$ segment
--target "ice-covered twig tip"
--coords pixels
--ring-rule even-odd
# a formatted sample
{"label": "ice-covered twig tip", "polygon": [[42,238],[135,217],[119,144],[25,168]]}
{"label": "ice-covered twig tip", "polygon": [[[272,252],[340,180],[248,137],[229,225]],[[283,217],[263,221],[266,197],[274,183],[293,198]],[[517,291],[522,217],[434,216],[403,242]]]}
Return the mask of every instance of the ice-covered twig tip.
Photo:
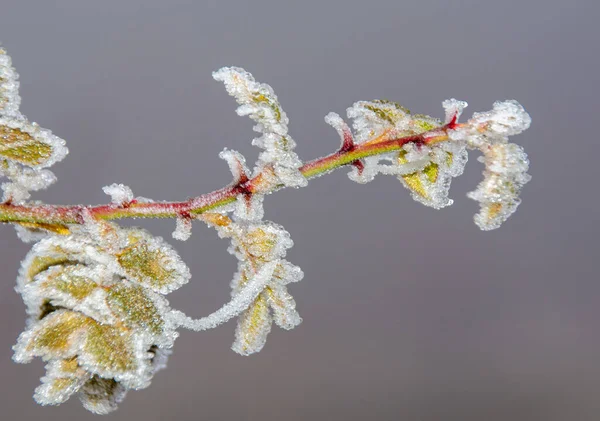
{"label": "ice-covered twig tip", "polygon": [[[250,73],[235,67],[222,68],[213,75],[239,103],[237,113],[254,119],[259,136],[251,142],[262,150],[254,167],[250,169],[241,153],[225,148],[220,155],[232,172],[232,182],[217,191],[180,202],[155,201],[135,196],[129,187],[116,183],[103,188],[111,202],[96,206],[61,206],[29,201],[30,192],[46,188],[57,180],[48,168],[68,155],[64,141],[26,118],[19,110],[18,77],[6,52],[0,48],[0,171],[4,178],[0,221],[14,225],[21,240],[35,243],[21,264],[16,289],[22,296],[27,309],[28,321],[14,348],[14,361],[25,363],[38,356],[47,362],[46,373],[33,397],[42,405],[59,405],[76,393],[87,410],[103,415],[115,409],[128,390],[147,387],[158,370],[164,367],[180,328],[202,331],[238,317],[232,350],[246,356],[262,350],[273,323],[286,330],[298,326],[302,320],[287,286],[304,278],[302,270],[285,259],[286,251],[294,244],[283,226],[263,219],[263,203],[266,195],[282,188],[307,186],[308,180],[347,165],[350,180],[367,184],[379,174],[395,176],[417,202],[437,209],[453,204],[448,194],[452,179],[462,174],[468,158],[468,150],[477,149],[485,166],[483,180],[469,196],[481,204],[474,221],[483,231],[497,228],[518,208],[520,190],[529,181],[527,156],[521,147],[509,142],[509,137],[528,129],[531,119],[517,101],[496,102],[490,112],[476,113],[464,123],[457,122],[467,103],[453,99],[444,101],[445,120],[413,113],[395,102],[379,100],[357,102],[346,110],[353,129],[337,114],[329,113],[325,119],[340,135],[340,147],[329,155],[305,163],[294,151],[295,143],[288,131],[288,118],[271,86],[256,82]],[[187,283],[191,276],[185,263],[166,241],[138,228],[122,228],[112,220],[131,218],[173,218],[176,222],[173,238],[183,241],[190,237],[193,221],[203,221],[231,242],[228,251],[238,259],[238,269],[231,282],[231,301],[205,317],[196,320],[170,307],[165,295]]]}

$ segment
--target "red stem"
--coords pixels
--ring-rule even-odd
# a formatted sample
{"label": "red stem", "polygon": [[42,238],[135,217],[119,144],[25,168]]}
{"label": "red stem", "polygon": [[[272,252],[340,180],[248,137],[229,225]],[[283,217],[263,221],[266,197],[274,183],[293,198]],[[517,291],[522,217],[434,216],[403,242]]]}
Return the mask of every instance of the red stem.
{"label": "red stem", "polygon": [[[151,202],[147,203],[134,201],[124,206],[113,204],[90,206],[73,205],[69,206],[43,205],[16,205],[8,203],[0,204],[0,222],[29,222],[47,224],[83,224],[82,210],[86,209],[96,217],[109,220],[130,217],[172,218],[181,215],[193,216],[232,202],[240,193],[249,195],[255,192],[259,176],[254,178],[243,180],[210,193],[206,194],[181,202]],[[457,126],[455,118],[450,123],[425,133],[368,144],[351,145],[345,141],[340,150],[324,157],[318,158],[303,165],[300,170],[308,179],[345,165],[355,165],[361,158],[398,150],[404,145],[411,142],[420,144],[424,144],[438,140],[446,136],[446,131]],[[281,187],[277,186],[274,190]]]}

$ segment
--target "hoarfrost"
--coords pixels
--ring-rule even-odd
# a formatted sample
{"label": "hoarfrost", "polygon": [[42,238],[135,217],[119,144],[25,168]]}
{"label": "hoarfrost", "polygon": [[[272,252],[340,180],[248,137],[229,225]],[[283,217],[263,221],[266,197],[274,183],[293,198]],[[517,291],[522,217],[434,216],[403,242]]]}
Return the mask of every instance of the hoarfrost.
{"label": "hoarfrost", "polygon": [[192,220],[188,217],[178,216],[176,219],[176,229],[173,231],[172,236],[175,239],[181,241],[187,241],[191,237],[192,231]]}
{"label": "hoarfrost", "polygon": [[189,280],[189,271],[174,250],[161,239],[153,237],[139,228],[121,229],[114,224],[97,220],[84,211],[85,225],[73,228],[72,235],[64,237],[54,236],[43,239],[35,245],[22,263],[16,289],[23,297],[29,317],[26,330],[21,334],[14,348],[16,362],[29,362],[34,356],[49,361],[46,376],[42,378],[42,385],[36,389],[35,398],[40,404],[60,404],[77,392],[87,409],[97,413],[105,413],[114,409],[127,390],[147,387],[156,371],[164,366],[166,357],[177,336],[169,303],[163,296]]}
{"label": "hoarfrost", "polygon": [[104,193],[110,196],[112,204],[119,206],[123,206],[131,203],[134,199],[134,195],[130,187],[123,184],[112,183],[111,185],[103,187]]}
{"label": "hoarfrost", "polygon": [[224,83],[228,93],[235,98],[240,105],[237,110],[238,115],[242,116],[247,115],[257,123],[254,127],[255,131],[262,133],[262,136],[253,140],[252,144],[264,150],[259,157],[254,173],[254,176],[268,168],[272,168],[278,183],[290,187],[301,187],[307,185],[307,180],[299,170],[302,163],[294,151],[296,144],[288,133],[288,119],[280,104],[273,90],[269,85],[256,82],[251,74],[243,69],[235,67],[225,67],[213,73],[214,79]]}
{"label": "hoarfrost", "polygon": [[21,204],[31,197],[29,192],[44,189],[56,181],[56,177],[48,170],[43,169],[51,166],[65,157],[68,151],[65,145],[65,141],[35,123],[29,122],[25,116],[19,112],[20,101],[18,75],[16,71],[12,66],[12,62],[4,49],[0,48],[0,174],[11,180],[1,185],[3,192],[3,201],[17,204]]}
{"label": "hoarfrost", "polygon": [[484,179],[473,192],[469,193],[468,197],[480,202],[480,211],[474,218],[476,224],[483,230],[490,230],[498,228],[516,210],[520,203],[519,195],[522,188],[531,178],[527,173],[529,162],[526,154],[520,146],[508,142],[510,136],[518,134],[529,128],[531,121],[530,116],[519,103],[513,100],[494,102],[492,111],[475,113],[467,123],[449,132],[450,138],[456,142],[464,142],[469,148],[481,150],[483,157],[478,159],[485,164]]}
{"label": "hoarfrost", "polygon": [[302,320],[295,308],[295,302],[287,292],[286,284],[297,282],[304,277],[301,269],[285,260],[286,250],[294,245],[288,233],[282,226],[266,221],[252,222],[245,220],[235,222],[223,215],[204,215],[204,221],[218,229],[220,238],[231,238],[231,245],[227,250],[238,259],[238,270],[231,283],[232,291],[232,303],[245,303],[241,305],[231,305],[220,322],[240,313],[232,350],[245,356],[260,351],[264,345],[273,321],[279,326],[285,329],[290,329],[298,325]]}

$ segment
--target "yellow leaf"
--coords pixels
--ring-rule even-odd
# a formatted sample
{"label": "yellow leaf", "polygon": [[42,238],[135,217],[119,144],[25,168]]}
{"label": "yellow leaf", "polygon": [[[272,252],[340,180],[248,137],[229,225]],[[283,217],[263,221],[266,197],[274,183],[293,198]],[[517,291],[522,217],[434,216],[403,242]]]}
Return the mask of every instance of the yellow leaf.
{"label": "yellow leaf", "polygon": [[4,157],[9,159],[31,167],[41,165],[49,159],[53,153],[53,149],[50,144],[42,142],[29,133],[17,128],[12,128],[4,125],[0,125],[0,156]]}
{"label": "yellow leaf", "polygon": [[[57,310],[44,318],[34,326],[32,334],[24,347],[26,351],[31,356],[41,356],[47,358],[51,357],[58,358],[64,358],[74,356],[78,348],[78,341],[85,332],[93,320],[79,313],[65,310]],[[21,347],[18,342],[17,347]]]}
{"label": "yellow leaf", "polygon": [[84,347],[84,352],[81,353],[80,358],[84,359],[87,363],[91,363],[98,366],[103,372],[120,373],[136,370],[137,365],[133,351],[132,335],[129,330],[101,324],[91,320],[89,324]]}
{"label": "yellow leaf", "polygon": [[240,317],[236,331],[236,337],[232,349],[242,355],[249,355],[260,351],[266,342],[266,338],[271,328],[271,318],[266,298],[264,294],[260,294],[254,302]]}
{"label": "yellow leaf", "polygon": [[129,246],[120,251],[116,256],[119,263],[129,280],[133,281],[160,293],[167,293],[186,283],[190,276],[187,268],[173,249],[161,240],[145,236],[141,231],[132,231],[129,236]]}
{"label": "yellow leaf", "polygon": [[92,279],[85,275],[85,266],[78,264],[55,267],[49,270],[42,282],[41,288],[47,291],[44,295],[50,298],[52,297],[51,291],[53,290],[70,295],[77,300],[82,300],[90,294],[94,289],[98,288],[98,284]]}
{"label": "yellow leaf", "polygon": [[119,315],[122,320],[124,320],[129,327],[149,329],[154,334],[159,335],[163,332],[164,322],[160,313],[146,291],[141,287],[136,285],[123,283],[114,284],[107,292],[107,303],[110,309]]}

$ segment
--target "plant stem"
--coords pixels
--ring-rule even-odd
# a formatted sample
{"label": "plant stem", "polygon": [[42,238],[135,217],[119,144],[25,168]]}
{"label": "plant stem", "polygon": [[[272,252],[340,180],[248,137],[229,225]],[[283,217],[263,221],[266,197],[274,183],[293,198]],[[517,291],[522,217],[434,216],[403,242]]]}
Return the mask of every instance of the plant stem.
{"label": "plant stem", "polygon": [[[208,211],[217,209],[233,202],[242,191],[255,192],[257,176],[242,185],[230,185],[210,193],[199,196],[186,201],[178,202],[139,202],[135,200],[123,206],[112,204],[92,206],[73,205],[69,206],[49,205],[16,205],[9,203],[0,204],[0,222],[56,225],[79,224],[83,223],[83,210],[86,209],[97,218],[108,220],[131,218],[175,218],[181,216],[192,216],[201,214]],[[459,125],[452,122],[446,125],[421,134],[386,140],[375,143],[360,144],[350,148],[343,148],[332,154],[316,159],[305,164],[300,168],[300,172],[308,179],[317,177],[366,157],[392,152],[400,149],[406,144],[410,143],[423,144],[440,142],[448,139],[447,130],[455,128]],[[283,186],[275,186],[271,191],[279,190]]]}

